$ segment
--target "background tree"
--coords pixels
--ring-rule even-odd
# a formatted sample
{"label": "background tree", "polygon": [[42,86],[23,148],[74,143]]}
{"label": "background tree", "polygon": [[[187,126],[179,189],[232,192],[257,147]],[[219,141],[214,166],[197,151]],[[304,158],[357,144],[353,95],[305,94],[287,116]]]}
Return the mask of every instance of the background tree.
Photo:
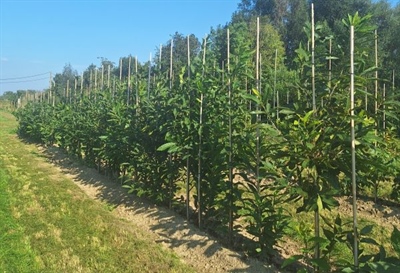
{"label": "background tree", "polygon": [[70,88],[74,86],[74,84],[75,80],[78,75],[77,71],[74,69],[70,63],[69,63],[64,66],[62,73],[57,73],[53,78],[55,86],[54,85],[54,90],[57,96],[64,96],[66,91],[67,85],[68,80],[69,82],[69,86]]}

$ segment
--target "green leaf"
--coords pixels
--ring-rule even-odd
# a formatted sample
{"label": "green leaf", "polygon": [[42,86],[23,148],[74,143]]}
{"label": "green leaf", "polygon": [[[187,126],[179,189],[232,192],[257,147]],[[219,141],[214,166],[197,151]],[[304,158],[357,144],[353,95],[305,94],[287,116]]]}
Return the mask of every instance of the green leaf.
{"label": "green leaf", "polygon": [[157,151],[165,151],[169,150],[173,148],[176,148],[176,143],[172,142],[168,142],[170,143],[166,143],[162,145],[159,147],[158,147]]}
{"label": "green leaf", "polygon": [[326,259],[322,258],[318,258],[320,259],[313,259],[312,258],[311,263],[314,265],[318,267],[323,271],[329,271],[330,269],[330,267]]}
{"label": "green leaf", "polygon": [[317,200],[317,204],[318,210],[320,213],[323,209],[323,205],[322,200],[319,194],[318,193]]}
{"label": "green leaf", "polygon": [[360,235],[366,235],[370,233],[371,233],[372,229],[373,229],[373,225],[369,225],[365,226],[362,230],[361,228]]}
{"label": "green leaf", "polygon": [[400,232],[395,226],[394,229],[391,235],[391,243],[393,247],[397,254],[398,255],[400,256]]}
{"label": "green leaf", "polygon": [[281,267],[282,268],[284,268],[296,262],[302,258],[303,258],[303,255],[294,255],[290,257],[284,261]]}

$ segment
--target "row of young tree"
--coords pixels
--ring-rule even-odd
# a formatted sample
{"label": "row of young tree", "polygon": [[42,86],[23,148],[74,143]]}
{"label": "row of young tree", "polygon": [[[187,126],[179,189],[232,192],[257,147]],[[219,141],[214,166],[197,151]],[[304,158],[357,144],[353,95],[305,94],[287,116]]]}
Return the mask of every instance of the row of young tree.
{"label": "row of young tree", "polygon": [[[49,144],[55,144],[103,172],[121,179],[130,191],[171,207],[180,208],[201,227],[227,236],[233,245],[244,230],[252,237],[243,244],[247,251],[264,258],[271,258],[277,244],[288,232],[293,223],[287,204],[296,207],[296,213],[314,213],[314,231],[305,244],[302,255],[296,255],[286,261],[285,266],[298,260],[320,272],[339,270],[349,272],[391,270],[398,273],[400,232],[394,227],[391,239],[395,252],[388,256],[382,246],[376,255],[368,255],[360,250],[366,244],[379,244],[368,236],[372,226],[354,230],[341,216],[331,217],[327,212],[338,207],[337,196],[351,195],[353,177],[350,121],[355,120],[357,192],[372,188],[377,196],[380,182],[387,181],[391,188],[393,202],[399,202],[399,165],[397,158],[399,152],[398,91],[393,71],[385,72],[374,61],[375,45],[379,45],[373,17],[354,15],[342,20],[342,36],[331,35],[328,24],[305,24],[305,42],[298,46],[290,63],[284,56],[288,49],[268,16],[237,21],[240,16],[247,18],[246,4],[255,9],[257,1],[243,1],[242,6],[229,25],[214,30],[200,45],[192,35],[185,38],[177,33],[170,43],[162,47],[153,63],[141,65],[131,56],[121,60],[119,71],[114,69],[114,79],[103,64],[100,70],[88,71],[89,76],[68,80],[62,92],[56,92],[57,82],[46,94],[46,98],[30,104],[16,112],[19,122],[19,134]],[[355,59],[355,106],[350,108],[349,87],[350,56]],[[333,254],[344,245],[348,245],[354,259],[341,259]],[[355,30],[356,49],[351,55],[349,37],[351,25]],[[123,77],[124,64],[129,72]]]}

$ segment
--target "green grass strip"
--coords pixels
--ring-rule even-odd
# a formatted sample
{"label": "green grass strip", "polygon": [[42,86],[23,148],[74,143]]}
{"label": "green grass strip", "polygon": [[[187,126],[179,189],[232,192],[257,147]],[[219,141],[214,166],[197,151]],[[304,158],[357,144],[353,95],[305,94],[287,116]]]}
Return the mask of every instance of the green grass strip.
{"label": "green grass strip", "polygon": [[0,166],[3,166],[1,173],[1,213],[0,224],[2,240],[0,244],[0,272],[187,272],[194,272],[190,267],[182,263],[176,255],[168,250],[156,244],[153,237],[139,229],[133,224],[118,218],[112,214],[107,206],[89,198],[70,180],[55,170],[37,150],[36,146],[29,144],[25,144],[15,136],[16,121],[9,113],[0,112]]}
{"label": "green grass strip", "polygon": [[10,195],[8,190],[10,178],[5,172],[0,164],[0,272],[38,272],[38,265],[35,259],[35,256],[32,250],[29,242],[24,235],[24,230],[11,215]]}

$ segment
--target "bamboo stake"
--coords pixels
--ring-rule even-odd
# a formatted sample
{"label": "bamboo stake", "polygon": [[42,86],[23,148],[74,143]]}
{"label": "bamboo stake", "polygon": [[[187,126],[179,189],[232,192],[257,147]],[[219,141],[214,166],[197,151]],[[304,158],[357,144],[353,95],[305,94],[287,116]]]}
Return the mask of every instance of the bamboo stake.
{"label": "bamboo stake", "polygon": [[356,169],[355,146],[355,132],[354,109],[354,104],[355,106],[354,99],[354,27],[353,24],[350,28],[350,78],[350,98],[351,130],[351,147],[352,169],[352,184],[353,206],[353,222],[354,244],[353,254],[354,261],[354,265],[357,270],[359,265],[358,258],[358,242],[357,219],[357,208],[356,175]]}
{"label": "bamboo stake", "polygon": [[395,86],[395,70],[393,70],[392,75],[392,88],[394,92]]}
{"label": "bamboo stake", "polygon": [[80,92],[81,94],[80,95],[82,99],[83,87],[84,77],[84,73],[82,71],[81,77],[81,81]]}
{"label": "bamboo stake", "polygon": [[69,79],[67,80],[66,93],[65,98],[66,100],[65,101],[67,102],[69,98],[70,94],[69,96]]}
{"label": "bamboo stake", "polygon": [[315,35],[314,12],[314,5],[315,4],[311,3],[311,48],[311,52],[312,72],[312,99],[313,111],[317,110],[316,109],[316,102],[315,83]]}
{"label": "bamboo stake", "polygon": [[[375,94],[374,92],[375,98],[375,106],[374,113],[375,111],[375,116],[377,116],[378,110],[378,39],[377,30],[375,30],[375,70]],[[376,125],[375,134],[377,134],[378,126],[377,122],[374,124]],[[375,117],[376,119],[377,121],[377,117]]]}
{"label": "bamboo stake", "polygon": [[119,63],[120,71],[120,76],[119,79],[121,83],[122,80],[122,68],[123,60],[124,59],[120,58],[120,65]]}
{"label": "bamboo stake", "polygon": [[109,89],[108,92],[110,89],[110,84],[111,70],[110,63],[108,66],[108,71],[106,72],[108,72],[107,87]]}
{"label": "bamboo stake", "polygon": [[95,80],[94,87],[94,99],[96,103],[97,97],[97,87],[98,89],[97,82],[97,76],[98,78],[97,73],[97,67],[95,70],[94,82]]}
{"label": "bamboo stake", "polygon": [[94,88],[96,92],[98,87],[97,84],[97,80],[98,74],[97,76],[98,72],[97,74],[97,67],[95,70],[94,82],[95,80],[94,87]]}
{"label": "bamboo stake", "polygon": [[386,85],[384,82],[383,87],[383,92],[382,96],[383,95],[382,99],[383,101],[382,100],[383,110],[383,123],[382,125],[384,133],[385,133],[386,125],[386,108],[385,104],[386,98]]}
{"label": "bamboo stake", "polygon": [[75,80],[74,85],[74,104],[76,102],[77,90],[77,79],[75,76],[74,82]]}
{"label": "bamboo stake", "polygon": [[[256,166],[257,192],[260,192],[260,139],[260,132],[258,124],[260,121],[259,111],[260,107],[258,103],[256,107],[257,108],[256,121],[257,125],[256,134]],[[259,44],[260,36],[259,17],[257,17],[257,23],[256,44],[256,87],[259,93],[260,87],[259,65],[259,59],[260,55],[259,50]],[[261,98],[261,93],[260,95],[260,100]]]}
{"label": "bamboo stake", "polygon": [[279,90],[278,92],[276,88],[277,78],[277,54],[278,52],[276,48],[275,52],[275,56],[274,73],[274,94],[276,94],[276,110],[277,120],[279,120]]}
{"label": "bamboo stake", "polygon": [[131,76],[131,56],[129,56],[128,67],[128,82],[127,97],[127,105],[129,105],[130,97],[131,81],[130,74]]}
{"label": "bamboo stake", "polygon": [[138,91],[139,93],[138,86],[138,60],[136,55],[135,60],[135,83],[136,99],[136,107],[138,107],[139,103],[139,95]]}
{"label": "bamboo stake", "polygon": [[[198,195],[198,224],[199,228],[201,228],[202,220],[201,199],[201,179],[202,181],[201,172],[201,167],[202,160],[201,162],[202,148],[202,137],[203,115],[203,90],[201,90],[200,104],[199,123],[199,139],[198,160],[198,183],[197,187]],[[204,39],[203,54],[203,68],[202,75],[204,78],[205,70],[205,59],[206,55],[207,35]]]}
{"label": "bamboo stake", "polygon": [[228,103],[229,109],[228,113],[229,117],[229,130],[228,134],[229,140],[229,156],[228,160],[229,182],[229,223],[228,227],[229,239],[229,243],[232,244],[233,234],[233,220],[234,222],[233,213],[233,176],[232,155],[232,151],[233,147],[232,142],[232,95],[231,90],[230,67],[230,33],[228,27],[227,32],[227,68],[228,84],[227,82],[228,90]]}
{"label": "bamboo stake", "polygon": [[329,54],[328,69],[329,73],[328,71],[328,86],[330,91],[331,91],[330,88],[331,90],[332,84],[332,58],[331,60],[332,56],[332,39],[329,39]]}
{"label": "bamboo stake", "polygon": [[104,86],[104,64],[102,64],[101,80],[101,90],[103,90]]}
{"label": "bamboo stake", "polygon": [[51,99],[52,83],[52,74],[50,71],[49,80],[49,89],[48,100],[48,104],[50,104]]}
{"label": "bamboo stake", "polygon": [[151,62],[152,54],[150,53],[149,61],[148,76],[148,90],[147,95],[149,101],[150,98],[150,91],[151,75]]}
{"label": "bamboo stake", "polygon": [[[172,70],[173,62],[173,39],[171,39],[170,56],[170,66],[169,85],[169,96],[173,95],[172,94],[172,80],[173,74]],[[173,196],[172,188],[173,180],[172,182],[172,177],[170,174],[169,179],[169,207],[171,210],[172,206],[172,202]],[[171,152],[168,156],[169,165],[171,168],[172,164],[172,156]]]}
{"label": "bamboo stake", "polygon": [[[189,211],[190,205],[190,169],[189,171],[190,165],[190,153],[188,153],[186,161],[186,217],[187,221],[189,221],[190,213],[190,209]],[[190,58],[190,43],[189,36],[187,36],[187,59],[188,79],[188,91],[189,103],[188,101],[189,119],[191,115],[191,93],[190,95],[191,89],[190,91],[191,86],[190,77],[191,77],[190,72],[190,67],[191,63]],[[160,48],[160,57],[161,55],[161,46]],[[190,129],[188,129],[188,134],[190,133]],[[160,62],[160,69],[161,67],[161,60]]]}
{"label": "bamboo stake", "polygon": [[369,110],[368,109],[368,89],[369,88],[365,87],[365,111]]}
{"label": "bamboo stake", "polygon": [[[315,115],[316,113],[316,104],[315,81],[315,33],[314,10],[314,5],[315,4],[311,3],[311,59],[312,69],[311,73],[312,89],[312,105],[314,113]],[[317,208],[314,212],[314,229],[315,237],[318,238],[320,237],[320,223],[319,208]],[[315,260],[320,258],[320,243],[317,241],[315,245],[314,256]],[[318,266],[317,266],[313,269],[318,272]],[[317,179],[314,183],[318,184]]]}
{"label": "bamboo stake", "polygon": [[173,70],[172,72],[173,68],[172,69],[173,61],[173,39],[171,39],[170,50],[170,64],[169,77],[170,83],[169,81],[170,87],[170,92],[172,88],[172,84]]}
{"label": "bamboo stake", "polygon": [[161,72],[162,63],[161,65],[162,57],[162,44],[160,44],[159,55],[159,69]]}

